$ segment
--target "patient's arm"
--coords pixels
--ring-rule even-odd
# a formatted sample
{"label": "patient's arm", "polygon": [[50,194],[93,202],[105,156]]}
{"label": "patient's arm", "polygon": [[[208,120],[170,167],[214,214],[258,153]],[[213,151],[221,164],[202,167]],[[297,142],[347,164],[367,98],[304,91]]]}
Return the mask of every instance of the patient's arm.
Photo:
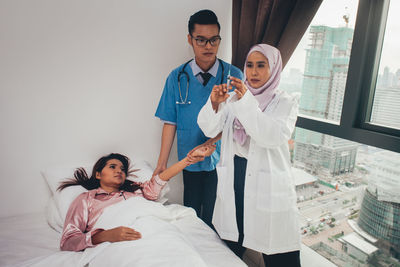
{"label": "patient's arm", "polygon": [[195,150],[190,157],[186,157],[180,161],[174,164],[159,174],[159,176],[162,180],[167,181],[173,177],[181,171],[186,167],[199,161],[203,161],[206,156],[211,155],[214,151],[216,146],[212,145],[206,145],[208,146],[203,146]]}
{"label": "patient's arm", "polygon": [[85,232],[87,227],[88,217],[87,207],[90,205],[87,201],[88,197],[87,198],[88,193],[86,192],[78,196],[71,204],[67,213],[61,238],[60,243],[60,249],[64,251],[79,251],[83,250],[88,247],[93,247],[92,238],[90,238],[103,229],[93,229],[89,232]]}
{"label": "patient's arm", "polygon": [[143,195],[146,199],[151,200],[157,200],[162,189],[165,185],[168,182],[163,180],[158,176],[160,175],[154,175],[150,180],[143,183],[142,185],[142,189]]}
{"label": "patient's arm", "polygon": [[92,236],[92,241],[93,245],[96,245],[107,241],[110,242],[116,242],[123,241],[136,240],[141,238],[141,234],[133,229],[128,227],[121,226],[112,229],[100,231]]}

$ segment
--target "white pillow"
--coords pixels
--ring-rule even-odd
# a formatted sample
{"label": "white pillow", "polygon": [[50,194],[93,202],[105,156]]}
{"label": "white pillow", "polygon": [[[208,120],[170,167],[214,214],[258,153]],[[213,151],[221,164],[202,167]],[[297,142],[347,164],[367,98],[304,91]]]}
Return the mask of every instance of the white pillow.
{"label": "white pillow", "polygon": [[[57,192],[57,189],[61,182],[74,177],[73,175],[76,168],[80,167],[83,165],[81,163],[80,165],[60,166],[53,166],[46,169],[41,172],[41,173],[48,185],[53,195]],[[89,170],[86,167],[85,170]],[[90,174],[91,172],[87,174],[91,175]]]}
{"label": "white pillow", "polygon": [[[61,191],[56,191],[61,182],[74,177],[73,175],[75,170],[83,164],[72,166],[73,167],[61,166],[50,167],[41,172],[51,191],[52,195],[48,200],[47,209],[47,220],[49,225],[58,232],[61,232],[63,227],[64,221],[70,205],[75,198],[82,193],[87,191],[83,186],[70,186]],[[153,171],[149,163],[144,160],[135,158],[135,161],[131,160],[131,169],[140,169],[132,174],[138,176],[136,177],[129,176],[129,180],[140,182],[144,182],[151,179]],[[165,203],[168,199],[164,196],[169,190],[168,183],[161,192],[159,197],[158,202]],[[86,167],[89,166],[93,166],[94,164],[85,164],[84,167],[90,177],[92,167]]]}
{"label": "white pillow", "polygon": [[64,222],[62,221],[61,216],[54,200],[54,196],[51,196],[47,203],[46,210],[46,216],[48,224],[56,231],[60,233],[62,232]]}
{"label": "white pillow", "polygon": [[[153,169],[150,164],[146,161],[141,159],[136,159],[134,163],[132,165],[132,169],[139,169],[138,171],[131,173],[136,176],[138,177],[129,177],[130,180],[137,182],[143,182],[147,181],[151,179],[153,173]],[[157,201],[163,204],[168,200],[166,196],[166,195],[170,190],[168,182],[163,188],[161,192]]]}
{"label": "white pillow", "polygon": [[[61,191],[56,191],[61,182],[74,177],[74,171],[79,165],[76,167],[58,166],[50,167],[43,171],[41,173],[48,185],[52,194],[48,201],[47,206],[47,210],[46,215],[48,224],[56,231],[61,233],[62,231],[66,215],[69,207],[73,200],[80,194],[87,191],[84,187],[80,186],[74,186],[68,187]],[[85,169],[88,173],[89,176],[92,171],[88,171],[89,168],[85,167]]]}
{"label": "white pillow", "polygon": [[129,177],[130,180],[137,182],[143,182],[147,181],[151,179],[153,173],[153,169],[150,165],[149,163],[144,160],[140,159],[136,159],[131,165],[133,166],[131,168],[132,170],[139,169],[131,174],[138,177]]}
{"label": "white pillow", "polygon": [[88,191],[88,190],[81,186],[71,186],[66,188],[61,191],[56,192],[56,194],[54,194],[54,200],[62,220],[63,224],[65,220],[69,207],[74,200],[81,194]]}

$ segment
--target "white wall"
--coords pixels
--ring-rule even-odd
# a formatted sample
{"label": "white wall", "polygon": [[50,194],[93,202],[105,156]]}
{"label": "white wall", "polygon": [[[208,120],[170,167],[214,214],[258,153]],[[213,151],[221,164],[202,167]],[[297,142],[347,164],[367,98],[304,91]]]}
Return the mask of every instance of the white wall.
{"label": "white wall", "polygon": [[[140,154],[154,166],[158,157],[162,124],[154,115],[165,80],[171,70],[192,57],[192,52],[187,42],[187,22],[191,14],[203,8],[212,9],[218,16],[222,29],[221,34],[223,41],[218,55],[229,62],[231,51],[231,1],[161,0],[154,1],[144,0],[129,1],[83,0],[58,1],[50,0],[0,0],[0,7],[0,185],[0,217],[43,210],[50,193],[39,171],[54,165],[92,161],[107,153],[116,152],[131,154]],[[170,200],[182,203],[182,179],[180,175],[170,182],[171,190]],[[169,163],[177,161],[175,144]]]}

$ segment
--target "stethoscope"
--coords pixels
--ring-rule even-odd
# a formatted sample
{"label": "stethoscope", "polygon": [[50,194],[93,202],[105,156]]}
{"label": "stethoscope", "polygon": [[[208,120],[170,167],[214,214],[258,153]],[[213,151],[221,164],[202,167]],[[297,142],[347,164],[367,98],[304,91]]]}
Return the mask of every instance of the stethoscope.
{"label": "stethoscope", "polygon": [[[191,59],[185,63],[181,70],[178,74],[178,87],[180,99],[180,101],[176,101],[176,104],[180,105],[191,104],[191,103],[190,99],[189,101],[187,100],[188,96],[189,83],[189,79],[190,79],[188,74],[185,70],[186,66],[194,59]],[[187,81],[186,88],[186,95],[184,101],[183,99],[180,84],[181,79],[182,75],[186,76]],[[221,59],[218,59],[220,64],[222,68],[221,80],[220,84],[224,83],[223,82],[224,74],[224,66]]]}

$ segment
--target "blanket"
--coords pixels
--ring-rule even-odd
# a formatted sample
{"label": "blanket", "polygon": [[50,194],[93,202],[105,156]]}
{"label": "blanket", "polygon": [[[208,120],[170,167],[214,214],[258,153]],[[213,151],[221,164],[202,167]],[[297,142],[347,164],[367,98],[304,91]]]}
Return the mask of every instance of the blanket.
{"label": "blanket", "polygon": [[96,223],[94,228],[111,229],[120,226],[131,227],[140,232],[143,237],[139,240],[110,243],[106,242],[80,252],[61,251],[48,256],[36,258],[23,263],[19,266],[100,266],[169,266],[173,267],[182,266],[198,267],[213,266],[247,266],[232,253],[218,238],[216,234],[197,218],[194,210],[180,205],[172,204],[167,206],[138,197],[134,197],[106,208]]}

